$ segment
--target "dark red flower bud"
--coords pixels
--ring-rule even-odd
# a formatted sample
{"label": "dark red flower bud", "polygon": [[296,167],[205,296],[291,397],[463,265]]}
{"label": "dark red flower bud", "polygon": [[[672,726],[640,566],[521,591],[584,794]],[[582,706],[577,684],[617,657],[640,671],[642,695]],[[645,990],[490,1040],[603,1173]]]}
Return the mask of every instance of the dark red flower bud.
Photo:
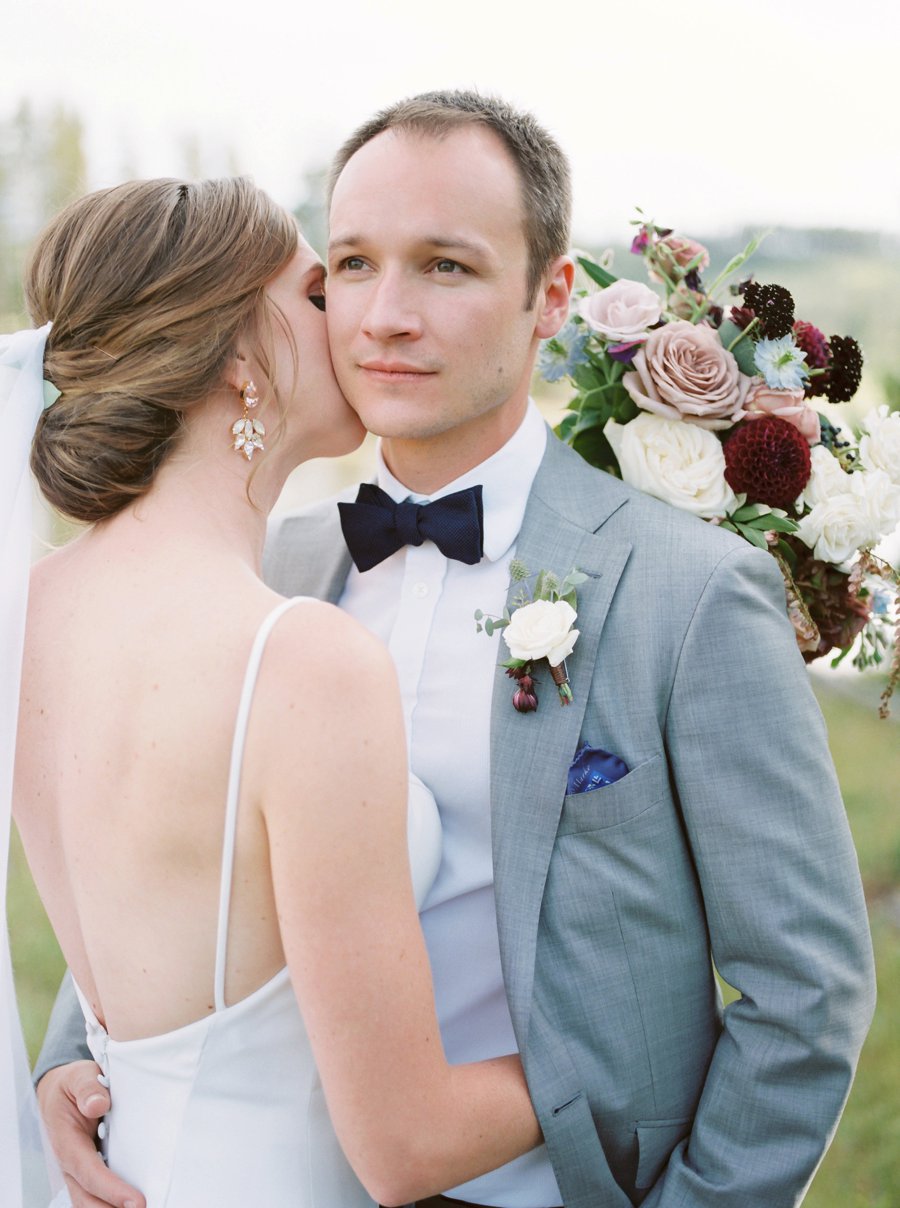
{"label": "dark red flower bud", "polygon": [[513,695],[512,699],[514,707],[520,712],[526,713],[537,709],[538,705],[538,701],[536,696],[533,692],[529,692],[519,687]]}

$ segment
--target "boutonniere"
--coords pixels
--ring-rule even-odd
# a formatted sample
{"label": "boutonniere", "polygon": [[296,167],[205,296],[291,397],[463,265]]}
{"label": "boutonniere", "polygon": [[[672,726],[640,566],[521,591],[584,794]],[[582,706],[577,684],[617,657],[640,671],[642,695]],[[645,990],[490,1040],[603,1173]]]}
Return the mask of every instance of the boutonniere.
{"label": "boutonniere", "polygon": [[509,564],[512,579],[519,584],[510,609],[506,607],[502,617],[486,616],[480,609],[475,612],[476,630],[490,635],[501,629],[511,657],[501,664],[518,684],[512,698],[514,707],[521,712],[535,711],[538,705],[533,663],[546,659],[562,705],[569,705],[573,699],[564,660],[571,654],[580,632],[572,627],[577,617],[576,589],[588,577],[574,569],[561,580],[553,572],[542,570],[536,576],[533,588],[528,587],[529,569],[517,558]]}

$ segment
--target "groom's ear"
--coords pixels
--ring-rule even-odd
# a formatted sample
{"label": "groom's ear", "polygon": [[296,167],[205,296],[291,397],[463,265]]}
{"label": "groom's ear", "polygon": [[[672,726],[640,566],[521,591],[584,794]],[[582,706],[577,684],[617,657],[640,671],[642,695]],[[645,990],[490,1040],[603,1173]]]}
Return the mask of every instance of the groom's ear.
{"label": "groom's ear", "polygon": [[574,281],[575,267],[572,258],[568,256],[560,256],[551,262],[542,279],[536,300],[535,333],[541,339],[549,338],[557,334],[568,318],[570,297]]}

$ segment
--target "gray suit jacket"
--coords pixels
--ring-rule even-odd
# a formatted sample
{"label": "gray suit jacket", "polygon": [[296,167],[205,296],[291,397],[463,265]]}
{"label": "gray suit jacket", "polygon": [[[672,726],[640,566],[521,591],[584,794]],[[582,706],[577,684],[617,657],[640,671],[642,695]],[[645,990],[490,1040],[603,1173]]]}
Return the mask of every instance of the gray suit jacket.
{"label": "gray suit jacket", "polygon": [[[583,571],[589,578],[578,590],[578,642],[567,664],[575,703],[561,708],[546,676],[538,712],[524,715],[512,709],[510,682],[498,667],[491,718],[491,799],[497,912],[505,985],[529,1085],[566,1208],[741,1208],[797,1205],[817,1166],[843,1108],[875,999],[872,954],[858,868],[821,720],[785,611],[781,576],[771,557],[592,468],[552,438],[530,496],[516,552],[531,570]],[[281,520],[268,547],[266,577],[278,591],[337,600],[350,567],[333,502]],[[619,754],[631,770],[621,781],[590,793],[566,796],[567,767],[583,741]],[[49,1031],[40,1069],[73,1058],[70,1021]],[[711,961],[742,996],[723,1013]]]}

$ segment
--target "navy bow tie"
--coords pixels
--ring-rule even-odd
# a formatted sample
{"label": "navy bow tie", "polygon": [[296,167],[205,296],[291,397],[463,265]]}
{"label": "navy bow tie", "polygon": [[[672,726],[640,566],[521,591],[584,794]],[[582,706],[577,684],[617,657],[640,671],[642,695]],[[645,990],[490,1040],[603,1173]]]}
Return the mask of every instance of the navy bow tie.
{"label": "navy bow tie", "polygon": [[483,514],[482,489],[480,485],[456,492],[429,503],[417,503],[409,500],[397,503],[383,490],[372,484],[362,484],[354,503],[339,502],[340,520],[346,543],[355,564],[361,572],[370,569],[407,544],[419,546],[426,540],[432,540],[445,556],[470,564],[479,563],[483,553]]}

